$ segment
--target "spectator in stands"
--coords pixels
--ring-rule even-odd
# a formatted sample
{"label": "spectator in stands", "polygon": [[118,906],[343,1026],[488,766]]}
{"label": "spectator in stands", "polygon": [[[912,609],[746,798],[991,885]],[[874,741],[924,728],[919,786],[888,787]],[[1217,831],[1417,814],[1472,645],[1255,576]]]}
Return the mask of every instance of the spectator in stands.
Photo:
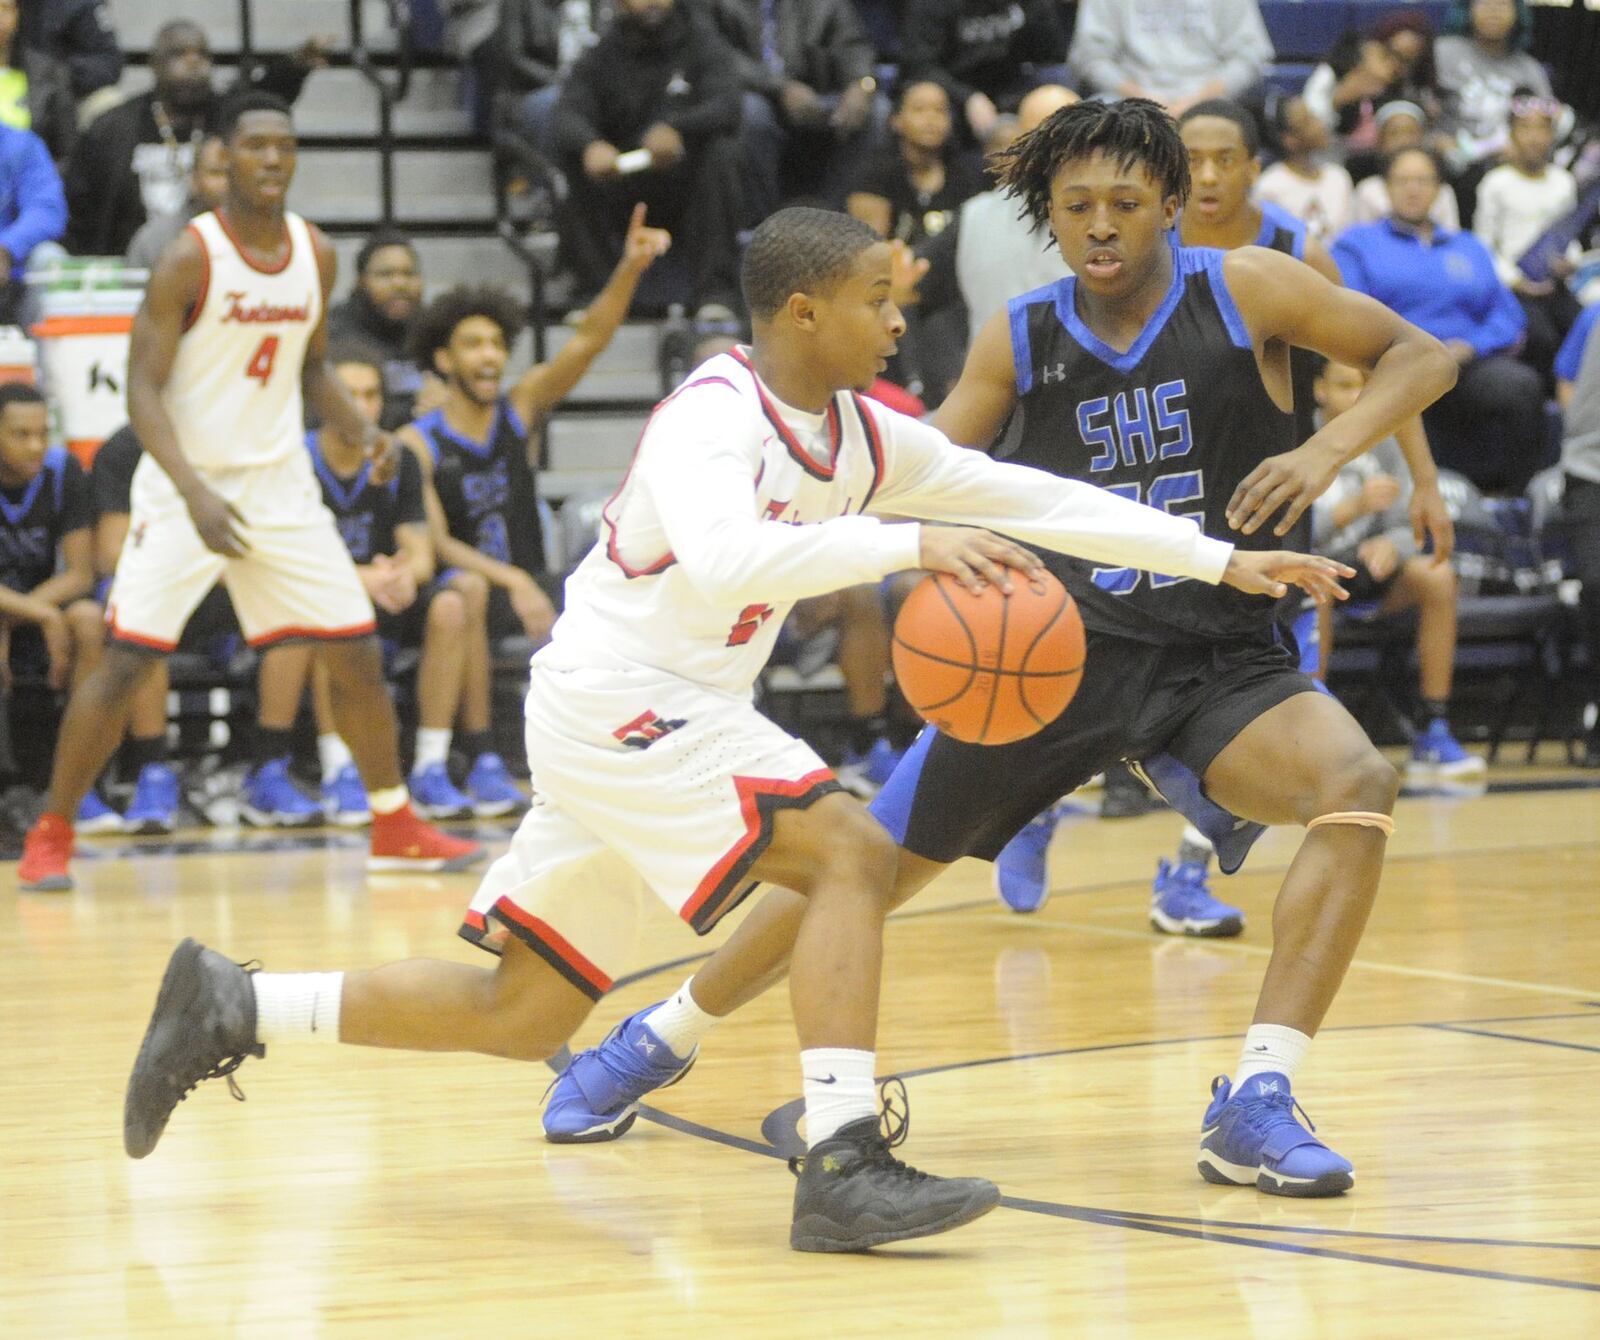
{"label": "spectator in stands", "polygon": [[[1590,704],[1600,705],[1600,338],[1588,338],[1566,409],[1561,464],[1565,478],[1564,510],[1569,532],[1570,562],[1568,574],[1581,581],[1580,602],[1584,636],[1589,652]],[[1589,729],[1583,761],[1585,767],[1600,768],[1600,716]]]}
{"label": "spectator in stands", "polygon": [[[1385,165],[1403,149],[1424,147],[1428,120],[1423,108],[1413,102],[1397,101],[1383,105],[1377,113],[1378,151]],[[1372,176],[1358,178],[1353,201],[1354,222],[1359,223],[1373,222],[1390,216],[1391,205],[1384,175],[1381,169]],[[1442,182],[1430,211],[1430,217],[1437,226],[1452,231],[1460,228],[1460,217],[1456,195],[1449,182]]]}
{"label": "spectator in stands", "polygon": [[1317,65],[1301,90],[1307,108],[1329,133],[1338,136],[1341,147],[1347,151],[1371,150],[1377,142],[1376,112],[1383,104],[1400,97],[1401,63],[1389,44],[1375,34],[1364,34],[1352,30],[1342,35],[1323,62]]}
{"label": "spectator in stands", "polygon": [[431,370],[418,365],[409,344],[424,290],[419,257],[412,239],[398,230],[380,229],[365,240],[356,256],[356,282],[347,298],[329,311],[329,337],[344,344],[359,343],[381,356],[384,379],[384,402],[380,423],[391,430],[437,407],[442,402],[443,384]]}
{"label": "spectator in stands", "polygon": [[43,140],[58,164],[65,161],[77,139],[77,110],[67,66],[47,53],[24,46],[18,41],[19,0],[0,0],[0,124],[35,132]]}
{"label": "spectator in stands", "polygon": [[1462,367],[1457,385],[1424,413],[1424,422],[1439,465],[1459,470],[1483,489],[1521,489],[1536,469],[1543,437],[1543,392],[1539,374],[1516,358],[1527,323],[1515,296],[1500,282],[1487,249],[1471,234],[1440,229],[1428,215],[1441,181],[1441,165],[1429,150],[1403,150],[1390,163],[1386,178],[1394,213],[1389,219],[1350,228],[1334,245],[1333,253],[1347,285],[1373,296],[1444,342]]}
{"label": "spectator in stands", "polygon": [[1394,85],[1396,97],[1413,102],[1423,109],[1428,118],[1435,120],[1441,115],[1442,107],[1438,91],[1434,51],[1436,36],[1434,27],[1426,13],[1418,9],[1407,9],[1385,15],[1372,26],[1373,35],[1383,41],[1398,63],[1399,71]]}
{"label": "spectator in stands", "polygon": [[[93,662],[104,637],[104,613],[93,599],[93,508],[88,482],[80,465],[65,449],[48,445],[48,413],[43,395],[31,385],[10,383],[0,386],[0,682],[9,687],[15,677],[42,677],[56,690],[75,685]],[[86,799],[84,812],[93,824],[106,807]]]}
{"label": "spectator in stands", "polygon": [[23,48],[42,52],[66,64],[73,94],[80,103],[103,90],[112,91],[122,73],[123,57],[112,21],[109,5],[103,0],[30,0],[22,6],[19,36]]}
{"label": "spectator in stands", "polygon": [[1146,97],[1163,103],[1178,118],[1195,103],[1214,98],[1255,100],[1274,53],[1256,0],[1081,0],[1070,60],[1096,94],[1120,97]]}
{"label": "spectator in stands", "polygon": [[[522,321],[518,305],[497,289],[456,288],[435,299],[419,316],[414,345],[419,361],[430,362],[446,383],[442,406],[402,429],[399,437],[417,456],[426,483],[431,486],[430,525],[440,565],[479,573],[490,583],[489,626],[493,640],[519,635],[542,644],[556,616],[551,595],[564,574],[547,572],[535,474],[544,419],[581,379],[622,323],[642,274],[670,244],[668,233],[646,226],[643,205],[635,209],[621,261],[569,340],[546,362],[531,367],[506,392],[501,385],[509,347]],[[469,658],[462,713],[468,735],[488,734],[489,668]],[[467,752],[486,752],[481,744]]]}
{"label": "spectator in stands", "polygon": [[1600,323],[1600,303],[1595,303],[1583,309],[1560,347],[1554,365],[1557,398],[1564,410],[1569,410],[1584,356],[1594,330]]}
{"label": "spectator in stands", "polygon": [[1436,41],[1435,50],[1438,84],[1444,102],[1445,126],[1453,141],[1448,155],[1452,167],[1458,171],[1489,163],[1506,145],[1511,98],[1518,88],[1526,88],[1543,99],[1554,96],[1545,69],[1525,50],[1532,26],[1523,0],[1458,0],[1448,24],[1450,32]]}
{"label": "spectator in stands", "polygon": [[999,113],[1014,110],[1024,94],[1040,83],[1064,83],[1068,43],[1055,0],[909,0],[903,23],[902,79],[912,82],[933,81],[943,86],[974,143],[985,142]]}
{"label": "spectator in stands", "polygon": [[40,252],[53,246],[66,230],[67,214],[61,179],[43,141],[32,132],[0,124],[0,324],[27,324],[33,312],[24,277],[30,258],[41,259]]}
{"label": "spectator in stands", "polygon": [[1530,279],[1517,264],[1551,225],[1575,211],[1579,201],[1571,172],[1550,162],[1556,123],[1563,110],[1560,103],[1521,89],[1511,104],[1508,146],[1503,164],[1490,170],[1479,185],[1473,231],[1491,252],[1499,278],[1518,296],[1528,319],[1527,360],[1542,369],[1550,369],[1563,337],[1579,313],[1578,302],[1562,280],[1572,273],[1582,248],[1574,241],[1568,254],[1554,260],[1550,278]]}
{"label": "spectator in stands", "polygon": [[1256,199],[1277,205],[1306,224],[1308,234],[1321,242],[1329,242],[1353,222],[1354,183],[1344,166],[1325,160],[1322,155],[1328,144],[1328,130],[1309,110],[1303,97],[1282,98],[1276,109],[1275,126],[1283,159],[1263,170],[1255,186]]}
{"label": "spectator in stands", "polygon": [[744,96],[740,137],[745,221],[752,226],[776,210],[783,200],[802,194],[838,202],[870,142],[877,96],[873,49],[850,0],[701,0],[719,33],[733,49]]}
{"label": "spectator in stands", "polygon": [[[169,764],[167,745],[169,666],[165,657],[134,694],[121,753],[123,775],[135,777],[135,792],[119,825],[125,832],[149,834],[170,833],[178,823],[180,800],[179,777]],[[129,530],[133,474],[144,451],[130,424],[116,431],[97,449],[89,476],[97,515],[94,543],[97,599],[103,606]],[[185,627],[178,650],[205,655],[214,663],[225,662],[238,643],[239,629],[226,589],[220,583],[212,589]]]}
{"label": "spectator in stands", "polygon": [[[306,436],[325,505],[331,510],[376,610],[379,636],[390,661],[400,649],[420,652],[417,674],[418,725],[410,785],[414,806],[431,819],[507,814],[525,803],[498,756],[488,749],[470,760],[466,795],[452,784],[446,765],[470,654],[484,664],[488,657],[486,618],[488,583],[480,573],[461,570],[437,574],[420,467],[413,453],[403,453],[396,477],[384,485],[372,485],[364,446],[325,427]],[[303,644],[281,644],[264,654],[261,669],[264,698],[270,682],[298,701],[309,673],[312,677],[322,779],[322,810],[331,821],[344,827],[370,823],[370,806],[353,757],[336,730],[326,673],[313,668],[313,649]],[[359,412],[376,423],[383,407],[383,374],[378,362],[358,347],[334,347],[328,359]],[[487,719],[474,732],[487,734]]]}
{"label": "spectator in stands", "polygon": [[[1416,609],[1419,618],[1416,646],[1425,727],[1414,740],[1405,780],[1413,786],[1481,779],[1486,769],[1483,758],[1466,753],[1450,731],[1449,710],[1456,645],[1458,583],[1452,566],[1418,553],[1408,512],[1409,474],[1397,442],[1391,436],[1345,466],[1313,508],[1313,550],[1354,566],[1358,575],[1348,583],[1351,608],[1370,605],[1379,616]],[[1366,384],[1366,374],[1357,368],[1320,360],[1313,386],[1320,426],[1354,406]],[[1331,610],[1324,607],[1323,657],[1331,648]]]}
{"label": "spectator in stands", "polygon": [[[953,132],[950,98],[941,84],[926,80],[903,83],[898,89],[891,123],[893,142],[862,166],[847,195],[847,210],[883,236],[914,247],[948,228],[960,204],[983,190],[985,181],[975,160],[960,150]],[[926,299],[906,312],[907,326],[890,377],[933,404],[939,403],[960,372],[966,349],[965,314],[959,302],[949,301],[937,307]]]}
{"label": "spectator in stands", "polygon": [[595,44],[610,21],[613,7],[609,0],[503,0],[500,13],[498,86],[515,99],[522,128],[540,154],[554,159],[558,151],[556,113],[562,81],[580,56]]}
{"label": "spectator in stands", "polygon": [[[135,233],[150,215],[182,213],[198,148],[217,119],[225,98],[214,88],[212,59],[204,30],[186,19],[165,23],[155,34],[150,57],[155,87],[105,112],[85,130],[69,164],[66,179],[69,220],[67,246],[78,255],[124,255]],[[293,101],[311,70],[324,61],[323,46],[312,40],[293,56],[275,57],[246,72],[239,84],[277,93]]]}
{"label": "spectator in stands", "polygon": [[646,203],[653,217],[672,225],[687,256],[697,320],[704,323],[732,320],[739,303],[737,234],[740,208],[737,138],[741,98],[732,51],[706,24],[675,0],[622,0],[611,28],[574,66],[563,87],[558,111],[559,135],[571,189],[565,205],[564,250],[585,297],[598,290],[628,244],[620,240],[636,203]]}
{"label": "spectator in stands", "polygon": [[183,207],[179,212],[152,214],[133,236],[125,256],[128,266],[152,271],[166,249],[182,234],[191,219],[222,204],[227,188],[226,147],[220,136],[207,134],[198,149],[189,178],[189,191]]}

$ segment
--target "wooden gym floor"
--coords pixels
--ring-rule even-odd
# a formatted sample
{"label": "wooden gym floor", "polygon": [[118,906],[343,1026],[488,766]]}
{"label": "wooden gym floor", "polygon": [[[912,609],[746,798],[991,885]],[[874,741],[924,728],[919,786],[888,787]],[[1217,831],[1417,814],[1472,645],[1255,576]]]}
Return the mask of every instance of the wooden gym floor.
{"label": "wooden gym floor", "polygon": [[[1169,813],[1116,823],[1069,819],[1052,852],[1053,901],[1029,919],[994,903],[984,866],[960,866],[910,907],[890,932],[880,1066],[911,1075],[911,1159],[936,1170],[991,1175],[1008,1196],[1000,1210],[960,1233],[862,1258],[799,1256],[785,1246],[791,1179],[772,1144],[793,1140],[797,1070],[784,993],[774,993],[714,1034],[696,1072],[617,1145],[562,1149],[542,1142],[538,1109],[548,1070],[477,1058],[286,1046],[241,1070],[244,1106],[211,1081],[180,1107],[158,1152],[132,1164],[119,1146],[122,1089],[168,949],[184,933],[275,969],[330,969],[420,954],[479,960],[453,933],[473,882],[463,876],[365,883],[358,840],[334,835],[325,849],[255,838],[255,849],[84,860],[74,896],[0,896],[0,1336],[71,1337],[842,1336],[1590,1337],[1600,1333],[1600,1169],[1593,1138],[1600,1074],[1600,794],[1577,776],[1507,768],[1486,797],[1404,799],[1382,896],[1358,960],[1296,1087],[1331,1144],[1356,1162],[1357,1188],[1343,1199],[1301,1203],[1203,1183],[1191,1161],[1210,1076],[1231,1067],[1265,959],[1271,898],[1298,836],[1279,829],[1219,892],[1248,910],[1246,935],[1233,943],[1175,940],[1150,934],[1143,919],[1152,861],[1172,846],[1178,823]],[[677,986],[704,945],[654,908],[640,936],[639,972],[603,1003],[579,1041]]]}

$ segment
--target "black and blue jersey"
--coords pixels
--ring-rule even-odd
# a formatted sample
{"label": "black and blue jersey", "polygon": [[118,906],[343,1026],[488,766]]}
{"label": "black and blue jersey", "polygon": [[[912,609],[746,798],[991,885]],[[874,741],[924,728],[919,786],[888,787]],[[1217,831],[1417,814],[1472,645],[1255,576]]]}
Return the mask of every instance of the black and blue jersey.
{"label": "black and blue jersey", "polygon": [[67,534],[94,525],[94,511],[88,478],[78,461],[66,450],[56,446],[46,451],[40,471],[28,482],[18,487],[0,486],[0,583],[15,592],[28,593],[57,573],[60,543]]}
{"label": "black and blue jersey", "polygon": [[423,498],[421,469],[411,452],[399,452],[400,464],[395,476],[383,485],[372,484],[370,463],[364,461],[358,471],[349,477],[337,474],[325,459],[321,447],[321,431],[308,432],[307,445],[324,500],[352,557],[358,565],[369,564],[377,554],[392,555],[398,552],[397,527],[409,524],[425,526],[427,521]]}

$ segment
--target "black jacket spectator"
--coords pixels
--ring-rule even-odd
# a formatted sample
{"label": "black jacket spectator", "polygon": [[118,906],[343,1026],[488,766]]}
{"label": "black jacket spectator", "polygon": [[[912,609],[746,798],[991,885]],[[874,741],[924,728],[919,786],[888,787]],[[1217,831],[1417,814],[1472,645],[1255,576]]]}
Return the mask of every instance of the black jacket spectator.
{"label": "black jacket spectator", "polygon": [[[105,112],[84,131],[65,173],[69,218],[67,248],[78,255],[122,255],[149,214],[182,210],[196,152],[206,133],[214,128],[230,90],[219,92],[211,86],[210,60],[203,35],[193,24],[177,23],[162,30],[151,53],[157,73],[156,87]],[[239,82],[293,100],[299,93],[310,70],[291,57],[271,58],[245,74]],[[170,58],[191,62],[181,71],[161,63],[164,44],[189,48],[189,54]]]}
{"label": "black jacket spectator", "polygon": [[122,72],[123,58],[106,0],[28,0],[22,7],[19,39],[23,47],[41,51],[62,61],[67,67],[73,93],[79,100],[100,89],[116,84]]}
{"label": "black jacket spectator", "polygon": [[981,92],[1003,110],[1010,110],[1034,84],[1021,67],[1057,65],[1066,60],[1067,41],[1054,0],[909,0],[904,22],[902,75],[909,80],[932,79],[946,87],[958,116],[972,94]]}
{"label": "black jacket spectator", "polygon": [[775,69],[765,59],[761,0],[704,0],[704,7],[719,34],[734,48],[740,85],[776,99],[788,81],[797,79],[819,94],[836,93],[875,74],[874,51],[850,0],[774,0],[776,51],[782,69]]}
{"label": "black jacket spectator", "polygon": [[[498,37],[499,54],[498,85],[523,94],[557,84],[564,69],[568,68],[609,22],[610,6],[607,0],[590,0],[587,27],[564,31],[563,0],[504,0]],[[579,50],[563,50],[564,36],[570,47]]]}
{"label": "black jacket spectator", "polygon": [[[8,93],[16,92],[16,99],[0,106],[0,121],[20,129],[30,129],[44,141],[57,163],[64,162],[77,139],[77,109],[67,68],[62,62],[42,51],[24,47],[19,38],[19,0],[0,0],[0,69],[13,84]],[[19,91],[13,86],[18,75],[24,83]]]}

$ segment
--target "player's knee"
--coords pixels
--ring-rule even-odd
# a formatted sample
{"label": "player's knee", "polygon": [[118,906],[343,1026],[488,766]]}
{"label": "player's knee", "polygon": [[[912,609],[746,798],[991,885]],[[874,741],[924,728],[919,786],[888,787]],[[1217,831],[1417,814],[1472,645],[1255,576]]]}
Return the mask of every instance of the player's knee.
{"label": "player's knee", "polygon": [[104,613],[99,604],[92,600],[85,599],[74,602],[65,610],[65,617],[75,645],[79,647],[94,647],[104,643],[106,632]]}
{"label": "player's knee", "polygon": [[854,806],[830,816],[828,854],[822,873],[858,887],[871,890],[887,899],[893,894],[899,849],[891,836],[864,808]]}
{"label": "player's knee", "polygon": [[161,663],[156,656],[131,649],[124,644],[112,642],[94,673],[102,677],[108,697],[118,700],[133,693]]}
{"label": "player's knee", "polygon": [[451,576],[448,589],[456,593],[462,600],[469,618],[481,621],[486,613],[490,588],[488,581],[481,573],[460,569]]}
{"label": "player's knee", "polygon": [[1435,564],[1425,560],[1415,573],[1424,594],[1424,598],[1452,602],[1458,597],[1458,579],[1454,569],[1449,563]]}
{"label": "player's knee", "polygon": [[468,622],[465,600],[454,590],[447,590],[437,594],[429,606],[427,617],[427,625],[430,632],[443,636],[457,635],[464,631]]}
{"label": "player's knee", "polygon": [[338,684],[348,686],[361,685],[382,680],[382,656],[380,644],[375,634],[361,637],[330,642],[323,649],[323,660],[331,680]]}
{"label": "player's knee", "polygon": [[1354,752],[1344,761],[1328,770],[1309,818],[1328,813],[1357,811],[1388,814],[1392,812],[1400,784],[1397,770],[1374,748],[1369,743],[1362,749]]}

